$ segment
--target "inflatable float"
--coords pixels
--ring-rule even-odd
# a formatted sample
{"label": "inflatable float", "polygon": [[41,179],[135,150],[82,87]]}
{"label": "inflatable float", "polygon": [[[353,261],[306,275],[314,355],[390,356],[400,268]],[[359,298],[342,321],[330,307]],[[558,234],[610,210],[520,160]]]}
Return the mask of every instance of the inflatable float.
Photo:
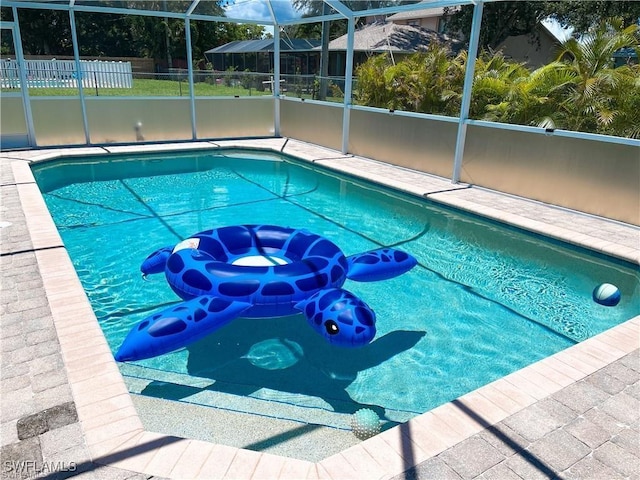
{"label": "inflatable float", "polygon": [[353,294],[341,288],[347,279],[363,282],[385,280],[405,273],[417,264],[415,258],[399,249],[383,248],[346,257],[337,245],[327,239],[306,230],[267,225],[241,225],[218,228],[198,233],[174,246],[161,248],[148,256],[141,266],[142,277],[164,272],[168,283],[175,293],[185,301],[145,318],[131,329],[115,356],[118,361],[134,361],[158,356],[186,346],[212,333],[236,318],[268,318],[303,313],[311,327],[333,345],[345,347],[356,347],[368,344],[375,336],[375,314],[368,305]]}

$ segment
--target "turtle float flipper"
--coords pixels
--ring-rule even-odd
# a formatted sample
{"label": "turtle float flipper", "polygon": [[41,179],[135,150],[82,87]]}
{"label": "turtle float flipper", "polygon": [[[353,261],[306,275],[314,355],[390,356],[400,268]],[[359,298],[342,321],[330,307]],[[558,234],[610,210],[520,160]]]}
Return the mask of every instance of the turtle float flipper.
{"label": "turtle float flipper", "polygon": [[406,252],[389,248],[383,248],[349,256],[346,258],[348,265],[347,279],[362,282],[370,282],[384,280],[393,278],[407,272],[417,264],[417,260]]}
{"label": "turtle float flipper", "polygon": [[201,296],[168,308],[145,319],[132,328],[115,356],[116,360],[122,362],[146,359],[174,351],[200,339],[210,334],[230,322],[252,306],[248,303],[235,301],[228,301],[212,296]]}
{"label": "turtle float flipper", "polygon": [[166,246],[155,251],[146,258],[141,265],[140,270],[142,272],[143,278],[150,274],[162,273],[165,271],[166,263],[174,248],[173,246]]}

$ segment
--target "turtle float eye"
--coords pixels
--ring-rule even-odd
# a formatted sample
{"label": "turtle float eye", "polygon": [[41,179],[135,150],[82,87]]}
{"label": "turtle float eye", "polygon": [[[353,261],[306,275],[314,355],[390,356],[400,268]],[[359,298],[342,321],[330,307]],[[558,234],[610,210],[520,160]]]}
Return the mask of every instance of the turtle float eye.
{"label": "turtle float eye", "polygon": [[324,325],[326,330],[329,335],[335,335],[339,333],[339,328],[337,324],[334,320],[329,320],[324,323]]}

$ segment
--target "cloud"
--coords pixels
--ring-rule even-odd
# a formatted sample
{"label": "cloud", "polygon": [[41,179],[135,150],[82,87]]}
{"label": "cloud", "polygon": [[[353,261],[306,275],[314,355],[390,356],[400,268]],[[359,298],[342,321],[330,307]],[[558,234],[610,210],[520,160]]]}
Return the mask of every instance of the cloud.
{"label": "cloud", "polygon": [[[273,21],[267,4],[267,0],[236,0],[230,2],[225,8],[226,16],[232,18],[243,19],[257,21]],[[270,0],[277,18],[280,21],[290,20],[301,16],[299,12],[294,9],[290,0]]]}

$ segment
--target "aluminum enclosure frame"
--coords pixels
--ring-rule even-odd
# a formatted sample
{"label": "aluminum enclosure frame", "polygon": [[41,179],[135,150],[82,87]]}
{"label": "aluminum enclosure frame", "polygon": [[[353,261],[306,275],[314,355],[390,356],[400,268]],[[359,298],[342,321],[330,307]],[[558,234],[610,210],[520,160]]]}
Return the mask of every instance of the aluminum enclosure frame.
{"label": "aluminum enclosure frame", "polygon": [[[280,27],[291,25],[346,19],[348,23],[342,133],[341,153],[348,153],[350,117],[352,107],[354,38],[356,17],[390,14],[425,9],[425,3],[417,3],[372,9],[352,10],[340,0],[322,0],[336,13],[279,21],[272,0],[264,0],[270,13],[271,21],[198,14],[194,13],[202,0],[192,0],[184,12],[106,7],[97,2],[90,4],[77,4],[75,0],[70,0],[66,3],[51,3],[29,0],[4,0],[3,7],[11,7],[13,14],[13,22],[3,22],[3,28],[12,28],[16,53],[22,76],[24,76],[24,64],[19,23],[19,9],[40,9],[69,11],[74,57],[77,66],[80,61],[77,34],[75,26],[75,12],[96,12],[125,15],[136,15],[182,19],[185,23],[185,29],[189,84],[190,88],[189,98],[191,109],[191,131],[193,140],[198,139],[196,128],[196,100],[194,91],[190,20],[258,24],[274,27],[275,44],[274,58],[280,58]],[[462,5],[474,5],[472,29],[469,40],[468,55],[460,114],[456,119],[458,127],[451,179],[452,183],[459,183],[468,126],[479,122],[468,117],[484,4],[500,0],[435,0],[428,3],[429,8],[455,7]],[[280,61],[274,61],[274,136],[280,136],[281,127],[280,110],[281,97],[280,78]],[[637,140],[578,132],[557,131],[561,135],[629,145],[640,146]],[[31,147],[37,147],[28,88],[23,88],[22,92],[27,128],[27,137]],[[79,93],[86,144],[91,145],[86,105],[82,84],[79,84]],[[535,131],[539,133],[542,129],[528,126],[499,124],[495,127],[523,131]],[[555,135],[556,131],[546,131],[550,135]],[[427,118],[427,114],[415,114]]]}
{"label": "aluminum enclosure frame", "polygon": [[[343,119],[342,152],[347,153],[349,133],[349,117],[352,104],[353,68],[353,49],[355,30],[355,18],[362,16],[388,14],[423,9],[425,4],[419,3],[358,11],[352,10],[339,0],[322,0],[338,13],[304,18],[288,21],[279,22],[273,6],[273,0],[265,0],[271,16],[271,22],[196,14],[194,12],[202,0],[193,0],[184,13],[158,10],[137,10],[100,6],[99,1],[92,5],[76,4],[76,0],[69,0],[68,4],[25,0],[5,0],[4,6],[11,7],[14,15],[14,29],[19,32],[18,9],[23,8],[55,10],[65,10],[69,12],[75,63],[79,65],[80,60],[77,34],[75,24],[75,12],[97,12],[126,15],[137,15],[174,18],[185,20],[185,30],[190,92],[192,138],[197,139],[195,112],[195,97],[193,85],[193,68],[190,26],[190,20],[241,23],[252,23],[273,26],[275,45],[274,58],[280,58],[280,26],[340,19],[346,19],[348,23],[347,52],[345,74],[345,87]],[[470,47],[475,43],[476,52],[479,33],[483,1],[495,1],[491,0],[437,0],[431,3],[432,8],[450,7],[474,3],[481,14],[473,16],[480,19],[474,24],[477,35],[472,35]],[[280,61],[274,61],[274,82],[273,95],[275,100],[274,119],[274,136],[280,136]],[[79,84],[79,93],[87,146],[91,144],[83,88]],[[32,117],[28,114],[27,127],[31,146],[36,148],[34,128]],[[470,104],[471,85],[463,91],[463,106],[465,95],[469,97],[465,103]],[[28,89],[22,89],[25,105],[30,104]],[[24,64],[24,59],[21,51],[17,53],[19,66]],[[453,180],[457,181],[459,174],[454,170]],[[466,128],[466,124],[461,120],[460,129]],[[469,68],[473,79],[473,63]],[[462,120],[465,116],[463,109],[460,116]]]}

